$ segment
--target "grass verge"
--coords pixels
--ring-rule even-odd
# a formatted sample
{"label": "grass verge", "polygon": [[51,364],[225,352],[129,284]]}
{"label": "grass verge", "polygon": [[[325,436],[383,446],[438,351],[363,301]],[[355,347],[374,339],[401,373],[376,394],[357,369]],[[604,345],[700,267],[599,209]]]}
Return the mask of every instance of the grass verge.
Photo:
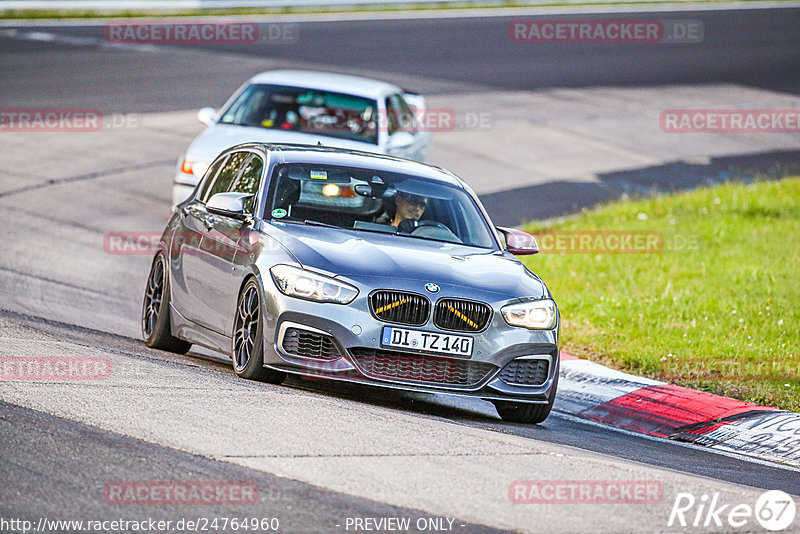
{"label": "grass verge", "polygon": [[[633,373],[705,391],[800,412],[800,177],[783,180],[724,185],[666,196],[609,204],[568,219],[531,223],[525,228],[539,238],[543,253],[527,258],[526,264],[547,282],[562,313],[562,347],[567,352]],[[619,248],[620,238],[629,233],[634,237],[627,244],[638,253],[608,253]],[[636,235],[646,236],[636,247]],[[580,235],[590,236],[581,243]]]}

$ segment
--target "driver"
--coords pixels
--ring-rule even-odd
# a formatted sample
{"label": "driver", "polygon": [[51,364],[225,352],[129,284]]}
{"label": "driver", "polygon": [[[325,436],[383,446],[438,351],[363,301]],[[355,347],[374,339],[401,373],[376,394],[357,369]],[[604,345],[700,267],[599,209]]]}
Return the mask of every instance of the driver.
{"label": "driver", "polygon": [[392,226],[398,226],[403,220],[410,219],[415,221],[419,220],[425,211],[428,201],[426,197],[414,195],[408,193],[398,192],[394,198],[396,206],[396,211],[394,219],[391,223]]}

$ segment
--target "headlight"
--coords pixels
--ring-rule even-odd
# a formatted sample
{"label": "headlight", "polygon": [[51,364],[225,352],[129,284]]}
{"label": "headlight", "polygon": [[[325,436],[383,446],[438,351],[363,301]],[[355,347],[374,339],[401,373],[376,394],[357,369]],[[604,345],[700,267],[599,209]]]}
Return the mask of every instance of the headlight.
{"label": "headlight", "polygon": [[557,311],[554,300],[546,299],[508,305],[502,308],[501,311],[504,318],[509,325],[523,327],[531,329],[551,329],[555,326]]}
{"label": "headlight", "polygon": [[203,162],[195,162],[185,159],[181,166],[181,171],[185,174],[193,174],[198,180],[202,179],[210,164]]}
{"label": "headlight", "polygon": [[273,280],[280,291],[285,294],[293,297],[322,302],[329,302],[341,304],[349,304],[358,294],[359,289],[330,277],[318,274],[299,268],[287,265],[276,265],[270,269]]}
{"label": "headlight", "polygon": [[204,162],[194,162],[192,165],[192,172],[197,179],[202,179],[210,165]]}

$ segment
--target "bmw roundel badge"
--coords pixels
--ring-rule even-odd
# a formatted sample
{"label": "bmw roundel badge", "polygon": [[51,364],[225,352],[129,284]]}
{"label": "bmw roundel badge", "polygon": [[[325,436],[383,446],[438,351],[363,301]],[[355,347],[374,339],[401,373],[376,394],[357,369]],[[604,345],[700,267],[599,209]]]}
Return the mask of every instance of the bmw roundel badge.
{"label": "bmw roundel badge", "polygon": [[425,286],[425,290],[429,292],[434,294],[439,292],[440,290],[439,286],[433,283],[427,283]]}

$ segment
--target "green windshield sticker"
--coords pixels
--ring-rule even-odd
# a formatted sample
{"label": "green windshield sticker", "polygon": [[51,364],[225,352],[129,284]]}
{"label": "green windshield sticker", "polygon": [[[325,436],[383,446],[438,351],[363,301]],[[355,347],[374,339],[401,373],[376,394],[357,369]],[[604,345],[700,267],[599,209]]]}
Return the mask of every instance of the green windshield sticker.
{"label": "green windshield sticker", "polygon": [[306,104],[310,103],[313,99],[314,97],[314,93],[312,92],[306,92],[308,93],[303,93],[298,95],[295,101],[299,104]]}
{"label": "green windshield sticker", "polygon": [[310,173],[310,178],[313,179],[319,179],[326,180],[327,178],[327,172],[325,171],[319,171],[311,170]]}
{"label": "green windshield sticker", "polygon": [[287,216],[287,211],[279,208],[272,211],[272,217],[278,218],[282,218]]}

